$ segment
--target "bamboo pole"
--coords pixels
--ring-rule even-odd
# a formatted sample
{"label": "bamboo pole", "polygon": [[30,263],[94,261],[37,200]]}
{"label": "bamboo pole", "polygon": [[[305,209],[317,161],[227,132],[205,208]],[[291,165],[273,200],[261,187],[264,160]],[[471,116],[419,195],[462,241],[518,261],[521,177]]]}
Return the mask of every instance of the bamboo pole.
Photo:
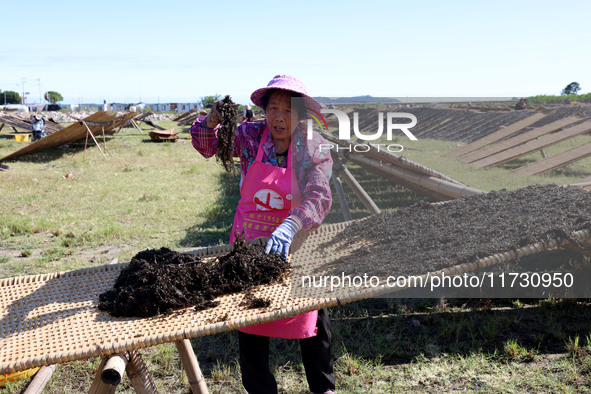
{"label": "bamboo pole", "polygon": [[376,214],[381,213],[381,211],[353,176],[344,165],[340,175],[342,175],[345,181],[353,191],[363,204],[372,214]]}
{"label": "bamboo pole", "polygon": [[446,180],[452,183],[463,185],[462,183],[442,173],[412,161],[403,156],[400,156],[387,151],[381,150],[373,144],[369,143],[367,144],[371,149],[366,153],[370,156],[379,161],[385,161],[400,167],[406,168],[422,174]]}
{"label": "bamboo pole", "polygon": [[342,184],[341,179],[333,173],[331,179],[332,177],[333,184],[337,193],[339,201],[339,204],[341,208],[345,221],[349,221],[353,219],[352,218],[346,199]]}
{"label": "bamboo pole", "polygon": [[583,255],[587,256],[591,256],[591,249],[584,248],[577,245],[568,240],[563,244],[563,247],[570,250]]}
{"label": "bamboo pole", "polygon": [[88,393],[91,394],[111,394],[115,393],[116,388],[117,387],[103,382],[101,376],[103,369],[107,361],[108,357],[103,357],[102,361],[98,368],[94,379],[90,389]]}
{"label": "bamboo pole", "polygon": [[576,236],[571,239],[564,240],[562,246],[565,248],[586,256],[591,256],[591,238],[577,237]]}
{"label": "bamboo pole", "polygon": [[203,375],[199,367],[198,361],[191,345],[190,340],[184,339],[184,340],[175,342],[179,354],[189,382],[191,389],[194,394],[208,394],[209,392]]}
{"label": "bamboo pole", "polygon": [[143,132],[139,126],[135,121],[134,119],[131,119],[131,122],[134,127],[142,134],[143,134]]}
{"label": "bamboo pole", "polygon": [[350,155],[349,158],[353,161],[361,164],[361,163],[391,174],[409,181],[430,190],[454,198],[456,198],[484,193],[482,190],[477,189],[466,186],[462,186],[445,180],[420,174],[413,173],[409,170],[404,170],[398,169],[386,163],[380,163],[360,155]]}
{"label": "bamboo pole", "polygon": [[110,154],[107,149],[106,142],[104,126],[102,126],[102,133],[104,148],[106,153],[110,155]]}
{"label": "bamboo pole", "polygon": [[[87,131],[87,135],[86,137],[88,140],[88,134],[90,134],[90,135],[97,146],[104,157],[106,160],[106,156],[105,154],[101,148],[100,145],[96,139],[94,135],[86,123],[87,122],[82,121],[82,124],[86,127]],[[85,144],[85,148],[86,150],[86,146]]]}
{"label": "bamboo pole", "polygon": [[454,198],[445,195],[429,189],[423,187],[416,183],[411,182],[399,177],[392,174],[388,172],[366,164],[358,162],[357,164],[361,167],[370,172],[378,176],[388,180],[394,183],[405,187],[411,190],[416,193],[426,196],[436,201],[446,201],[454,199]]}
{"label": "bamboo pole", "polygon": [[353,219],[352,218],[347,202],[346,198],[340,177],[339,178],[338,173],[342,170],[344,166],[339,157],[337,153],[332,151],[331,149],[330,153],[333,160],[333,167],[335,171],[333,171],[331,178],[336,189],[339,200],[339,202],[345,221],[349,221]]}
{"label": "bamboo pole", "polygon": [[85,154],[86,152],[88,139],[89,133],[87,132],[86,134],[85,143],[83,156],[83,160],[85,158]]}
{"label": "bamboo pole", "polygon": [[103,382],[111,385],[116,386],[120,383],[128,362],[127,358],[121,355],[113,355],[106,362],[101,374],[101,378]]}
{"label": "bamboo pole", "polygon": [[136,349],[128,352],[129,361],[126,367],[126,371],[131,384],[135,391],[140,394],[147,394],[158,393],[156,386],[150,375],[148,370],[138,350]]}
{"label": "bamboo pole", "polygon": [[56,365],[45,366],[41,367],[35,376],[26,389],[23,394],[36,394],[41,393],[55,371]]}
{"label": "bamboo pole", "polygon": [[331,150],[331,155],[333,159],[334,166],[333,167],[336,172],[338,176],[342,176],[345,181],[365,207],[373,214],[377,214],[381,212],[381,211],[366,192],[357,181],[349,171],[343,164],[339,156]]}
{"label": "bamboo pole", "polygon": [[[432,198],[438,201],[453,199],[450,197],[445,195],[421,186],[419,183],[420,179],[417,173],[403,169],[402,171],[407,174],[408,178],[406,179],[392,174],[372,165],[368,165],[363,162],[356,162],[356,164],[378,176],[385,178],[392,182],[410,189],[415,192]],[[350,158],[359,156],[360,155],[347,155],[347,160],[354,161]],[[376,161],[372,161],[373,164]]]}
{"label": "bamboo pole", "polygon": [[443,179],[453,183],[463,185],[462,183],[442,173],[407,159],[403,156],[400,156],[381,148],[377,145],[370,143],[365,145],[349,140],[341,140],[330,134],[325,132],[321,132],[322,136],[328,141],[340,146],[347,147],[361,146],[368,147],[370,149],[361,153],[346,152],[345,157],[354,154],[360,154],[369,156],[379,161],[384,161],[392,164],[398,167],[406,168],[419,173]]}
{"label": "bamboo pole", "polygon": [[[345,152],[344,159],[353,161],[367,170],[386,178],[393,182],[406,187],[420,194],[428,196],[437,200],[444,200],[458,197],[452,191],[450,198],[450,193],[445,194],[425,187],[421,184],[421,176],[425,176],[443,180],[457,185],[462,188],[467,187],[466,185],[451,178],[444,174],[409,160],[402,156],[396,155],[379,148],[375,145],[371,144],[366,144],[364,150],[369,145],[369,150],[358,153],[356,151],[350,152]],[[323,137],[332,143],[333,147],[330,152],[334,152],[338,146],[352,147],[362,145],[350,140],[342,141],[327,133],[322,133]],[[396,174],[390,172],[382,171],[381,164],[388,164],[392,167],[399,170]],[[371,160],[371,166],[356,160],[359,156]],[[378,163],[379,167],[372,164]]]}

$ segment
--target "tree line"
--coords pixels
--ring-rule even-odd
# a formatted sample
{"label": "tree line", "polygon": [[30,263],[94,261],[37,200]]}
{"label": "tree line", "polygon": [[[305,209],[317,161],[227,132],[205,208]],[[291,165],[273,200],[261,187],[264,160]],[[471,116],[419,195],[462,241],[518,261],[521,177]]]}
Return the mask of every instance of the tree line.
{"label": "tree line", "polygon": [[[8,90],[4,91],[0,88],[0,104],[4,105],[7,104],[22,104],[22,99],[21,95],[17,92]],[[44,95],[45,100],[53,104],[63,100],[63,96],[59,93],[55,91],[47,91]]]}

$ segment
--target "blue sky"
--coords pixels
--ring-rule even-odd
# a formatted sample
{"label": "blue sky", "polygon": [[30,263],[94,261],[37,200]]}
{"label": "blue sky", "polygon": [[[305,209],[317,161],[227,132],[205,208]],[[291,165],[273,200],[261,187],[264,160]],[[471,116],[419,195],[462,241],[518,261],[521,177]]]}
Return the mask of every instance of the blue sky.
{"label": "blue sky", "polygon": [[204,95],[231,94],[236,101],[246,104],[252,91],[265,85],[275,74],[292,74],[303,81],[313,96],[350,96],[361,95],[407,97],[489,97],[557,94],[570,82],[579,81],[583,92],[591,92],[591,2],[587,1],[370,1],[303,1],[291,2],[269,1],[122,1],[102,0],[97,2],[32,0],[25,3],[3,0],[1,5],[3,36],[0,46],[0,89],[22,91],[23,86],[30,94],[27,102],[39,102],[40,91],[55,90],[63,95],[66,103],[113,102],[194,102]]}

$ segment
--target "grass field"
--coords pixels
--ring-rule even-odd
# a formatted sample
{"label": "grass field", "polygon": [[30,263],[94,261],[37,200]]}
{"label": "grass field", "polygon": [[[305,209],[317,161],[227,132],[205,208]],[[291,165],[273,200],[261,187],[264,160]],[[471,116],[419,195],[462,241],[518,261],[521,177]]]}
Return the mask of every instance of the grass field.
{"label": "grass field", "polygon": [[[207,245],[226,243],[239,197],[238,178],[226,175],[214,159],[204,160],[191,146],[187,128],[177,127],[182,137],[175,143],[151,143],[146,132],[128,129],[107,139],[107,159],[92,145],[85,152],[83,144],[74,144],[9,161],[10,171],[0,172],[2,203],[0,210],[0,278],[66,270],[106,264],[115,259],[126,261],[143,249],[166,247],[181,251]],[[586,300],[445,300],[380,299],[364,301],[331,309],[333,350],[339,393],[416,391],[575,392],[590,390],[591,348],[590,303]],[[492,169],[477,170],[442,155],[456,148],[455,142],[397,139],[408,158],[435,169],[470,186],[484,190],[513,189],[536,183],[570,184],[591,175],[591,157],[544,176],[519,177],[508,170],[535,160],[537,153]],[[211,392],[242,392],[237,358],[237,337],[232,332],[195,339],[193,343]],[[161,345],[141,351],[160,390],[166,393],[190,392],[174,345]],[[282,392],[308,392],[296,341],[272,340],[272,364]],[[411,205],[424,198],[381,180],[352,165],[350,169],[381,209],[394,209]],[[83,392],[89,388],[100,359],[60,364],[46,390],[51,393]],[[9,138],[0,138],[0,158],[25,145]],[[349,204],[355,219],[369,214],[347,189]],[[548,155],[589,140],[586,135],[545,150]],[[554,252],[554,258],[578,264],[589,262],[582,257],[564,252]],[[326,223],[343,220],[336,197]],[[5,392],[22,392],[26,382],[9,385]],[[132,392],[126,378],[117,392]],[[175,122],[159,122],[164,127],[176,126]]]}

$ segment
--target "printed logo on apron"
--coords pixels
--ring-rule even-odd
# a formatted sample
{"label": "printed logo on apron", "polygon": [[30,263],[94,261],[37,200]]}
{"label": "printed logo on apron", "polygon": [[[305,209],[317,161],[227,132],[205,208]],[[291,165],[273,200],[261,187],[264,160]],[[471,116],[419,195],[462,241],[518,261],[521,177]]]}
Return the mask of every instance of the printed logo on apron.
{"label": "printed logo on apron", "polygon": [[279,210],[284,208],[284,201],[280,194],[270,189],[261,189],[254,194],[253,201],[256,207],[257,211]]}

